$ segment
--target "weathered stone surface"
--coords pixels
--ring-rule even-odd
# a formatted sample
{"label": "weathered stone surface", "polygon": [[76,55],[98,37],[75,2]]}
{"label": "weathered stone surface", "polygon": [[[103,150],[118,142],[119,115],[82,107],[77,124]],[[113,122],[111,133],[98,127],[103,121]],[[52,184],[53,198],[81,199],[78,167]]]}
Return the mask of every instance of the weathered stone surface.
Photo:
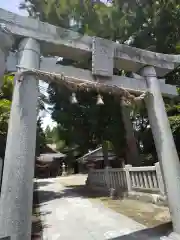
{"label": "weathered stone surface", "polygon": [[5,31],[5,30],[1,24],[0,25],[0,88],[3,82],[3,76],[6,69],[6,59],[8,52],[12,46],[13,42],[13,38],[11,34],[9,33],[11,32]]}
{"label": "weathered stone surface", "polygon": [[[141,75],[146,78],[148,88],[151,93],[145,100],[146,105],[148,114],[148,116],[151,127],[156,148],[157,155],[159,160],[162,171],[162,175],[164,176],[165,188],[167,195],[169,207],[171,214],[173,224],[173,228],[176,233],[180,234],[180,183],[179,185],[180,171],[179,173],[180,165],[177,150],[174,141],[167,114],[165,108],[163,99],[161,93],[159,83],[157,79],[156,72],[154,68],[150,66],[146,66],[141,72]],[[169,164],[169,159],[171,159],[171,164]]]}
{"label": "weathered stone surface", "polygon": [[97,75],[111,77],[113,76],[114,58],[114,45],[109,41],[104,39],[102,42],[102,39],[95,37],[93,37],[92,40],[92,74]]}
{"label": "weathered stone surface", "polygon": [[[2,185],[0,200],[0,237],[10,236],[12,240],[31,240],[31,228],[33,181],[34,171],[35,149],[36,131],[37,113],[36,109],[37,105],[38,91],[38,82],[33,76],[25,76],[22,82],[16,81],[14,89],[11,112],[8,131],[5,156],[4,161]],[[22,66],[33,68],[39,68],[39,63],[40,47],[38,42],[33,39],[23,39],[19,46],[19,61]]]}
{"label": "weathered stone surface", "polygon": [[2,25],[0,20],[0,50],[1,48],[5,54],[6,53],[10,50],[10,49],[13,43],[14,43],[14,39],[13,36],[10,31],[6,30],[5,26],[3,23]]}
{"label": "weathered stone surface", "polygon": [[6,60],[6,70],[9,72],[16,72],[17,70],[17,69],[16,65],[18,64],[17,53],[15,52],[9,52],[9,53]]}
{"label": "weathered stone surface", "polygon": [[[88,59],[91,57],[92,47],[92,37],[80,34],[76,32],[51,25],[47,23],[41,22],[35,19],[25,17],[0,9],[0,22],[5,23],[8,29],[18,38],[22,37],[22,36],[35,38],[41,42],[42,52],[43,55],[51,54],[57,56],[58,53],[60,56],[76,60],[84,58]],[[169,55],[152,52],[131,47],[127,45],[115,43],[110,41],[115,49],[114,53],[115,61],[115,67],[129,71],[136,72],[141,68],[146,65],[151,65],[155,67],[158,76],[162,76],[171,71],[180,64],[180,55]],[[102,43],[105,40],[101,39]]]}
{"label": "weathered stone surface", "polygon": [[[42,58],[41,61],[40,66],[40,70],[48,72],[58,73],[60,74],[62,73],[71,80],[82,79],[86,82],[87,81],[95,81],[92,75],[91,71],[86,70],[69,66],[65,66],[58,64],[56,64],[57,60],[57,58]],[[129,78],[124,76],[118,77],[120,76],[113,75],[112,78],[106,78],[98,77],[99,81],[110,86],[114,86],[113,85],[127,89],[129,92],[139,94],[147,90],[146,82],[145,82],[144,78],[139,78],[137,79],[133,78]],[[164,96],[173,97],[178,95],[177,92],[176,87],[168,84],[165,84],[165,80],[163,79],[162,79],[158,81],[160,81],[160,85],[161,91]],[[12,53],[10,53],[8,58],[7,61],[7,70],[11,72],[16,71],[16,65],[17,61],[16,58],[16,54]]]}
{"label": "weathered stone surface", "polygon": [[6,69],[6,65],[5,54],[0,48],[0,88],[2,86],[3,82],[3,76]]}

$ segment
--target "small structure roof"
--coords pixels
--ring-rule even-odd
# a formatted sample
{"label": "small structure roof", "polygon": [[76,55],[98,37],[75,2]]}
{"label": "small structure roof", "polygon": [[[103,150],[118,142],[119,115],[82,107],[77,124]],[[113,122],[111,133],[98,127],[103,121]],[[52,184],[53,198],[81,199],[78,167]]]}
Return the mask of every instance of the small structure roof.
{"label": "small structure roof", "polygon": [[102,147],[100,147],[96,149],[89,152],[82,157],[84,158],[88,158],[86,157],[90,156],[95,153],[101,150],[102,152]]}
{"label": "small structure roof", "polygon": [[[89,152],[76,160],[79,162],[85,162],[89,160],[89,157],[93,156],[94,154],[98,152],[102,152],[102,157],[103,157],[102,147],[100,147],[96,149]],[[115,156],[113,153],[109,152],[108,153],[109,160],[112,160]],[[103,160],[101,158],[101,156],[97,156],[94,160],[95,161]]]}
{"label": "small structure roof", "polygon": [[46,163],[51,162],[55,159],[61,159],[65,157],[66,155],[62,153],[58,152],[59,153],[48,153],[42,154],[36,159],[39,161],[46,162],[48,162]]}

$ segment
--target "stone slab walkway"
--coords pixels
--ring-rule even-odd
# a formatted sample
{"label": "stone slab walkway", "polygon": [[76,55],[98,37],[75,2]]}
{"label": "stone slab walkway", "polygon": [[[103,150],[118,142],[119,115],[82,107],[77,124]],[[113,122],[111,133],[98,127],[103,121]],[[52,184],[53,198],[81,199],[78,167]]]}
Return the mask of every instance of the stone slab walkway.
{"label": "stone slab walkway", "polygon": [[105,207],[101,204],[92,202],[87,199],[77,195],[61,183],[60,178],[54,179],[37,180],[40,202],[40,211],[44,227],[43,240],[91,240],[103,240],[107,239],[120,240],[132,240],[136,239],[143,240],[147,239],[156,240],[160,239],[160,235],[151,230],[146,231],[146,227],[125,216],[115,212]]}

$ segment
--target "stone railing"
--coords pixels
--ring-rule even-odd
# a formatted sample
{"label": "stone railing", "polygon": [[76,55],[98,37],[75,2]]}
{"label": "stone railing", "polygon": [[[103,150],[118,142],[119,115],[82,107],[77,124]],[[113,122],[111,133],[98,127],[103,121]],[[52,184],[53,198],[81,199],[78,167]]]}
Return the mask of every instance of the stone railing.
{"label": "stone railing", "polygon": [[105,171],[107,170],[103,169],[100,169],[96,170],[90,170],[88,174],[88,178],[90,185],[95,186],[106,187],[107,181],[105,175]]}
{"label": "stone railing", "polygon": [[133,190],[149,191],[158,192],[159,190],[159,186],[156,172],[156,168],[155,166],[151,166],[149,167],[128,167],[130,168],[126,171],[129,171],[129,175],[131,187],[132,191]]}
{"label": "stone railing", "polygon": [[95,170],[94,169],[89,171],[88,178],[88,183],[90,186],[101,187],[108,189],[112,188],[118,191],[122,189],[128,192],[134,192],[132,191],[139,192],[152,193],[159,194],[164,196],[165,194],[164,184],[162,175],[160,169],[159,163],[157,163],[153,166],[143,167],[133,167],[130,165],[126,165],[125,168],[117,168],[119,169],[110,168]]}

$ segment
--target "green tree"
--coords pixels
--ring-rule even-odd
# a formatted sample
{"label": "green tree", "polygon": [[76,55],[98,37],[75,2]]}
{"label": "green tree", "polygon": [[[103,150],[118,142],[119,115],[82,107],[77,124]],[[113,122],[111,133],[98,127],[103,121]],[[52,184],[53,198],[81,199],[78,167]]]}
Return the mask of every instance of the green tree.
{"label": "green tree", "polygon": [[97,97],[97,93],[92,91],[93,92],[86,92],[78,91],[77,94],[78,104],[71,104],[70,99],[71,93],[67,88],[54,86],[49,89],[50,96],[50,100],[53,105],[52,117],[58,124],[59,137],[65,141],[65,145],[71,147],[72,149],[75,145],[79,146],[79,150],[82,154],[86,152],[90,149],[93,149],[102,143],[103,140],[107,140],[111,142],[115,148],[118,155],[122,155],[122,151],[124,150],[124,127],[122,123],[121,110],[120,105],[118,100],[115,100],[114,96],[107,94],[103,94],[103,99],[105,104],[101,106],[96,105]]}
{"label": "green tree", "polygon": [[166,108],[170,123],[172,131],[176,145],[177,150],[180,157],[180,90],[178,87],[178,90],[179,96],[166,104]]}
{"label": "green tree", "polygon": [[57,127],[52,128],[52,130],[48,125],[45,130],[45,134],[47,142],[47,143],[52,144],[57,142],[58,141],[57,136]]}
{"label": "green tree", "polygon": [[42,126],[42,122],[41,118],[38,118],[37,123],[36,138],[36,156],[38,156],[45,151],[47,142],[45,134],[41,126]]}
{"label": "green tree", "polygon": [[[118,144],[116,144],[117,138],[117,133],[121,132],[118,137],[123,139],[123,126],[117,121],[120,117],[115,117],[120,115],[120,107],[118,102],[113,108],[109,107],[106,107],[108,102],[115,102],[112,96],[103,96],[106,103],[105,106],[101,107],[96,106],[96,93],[88,93],[88,98],[86,97],[87,93],[78,93],[78,97],[81,98],[79,102],[86,101],[80,104],[83,106],[72,106],[67,98],[71,94],[65,88],[59,93],[60,90],[54,87],[54,90],[50,91],[51,103],[55,104],[52,116],[59,124],[59,135],[64,139],[67,146],[72,146],[76,143],[79,147],[81,152],[86,152],[89,148],[93,148],[102,143],[103,139],[112,141],[116,147],[117,152],[121,152]],[[72,28],[82,33],[86,33],[92,35],[97,35],[115,40],[114,34],[111,36],[112,31],[110,31],[112,23],[112,20],[108,13],[109,9],[105,4],[100,1],[67,1],[58,1],[58,5],[53,1],[48,1],[48,4],[39,4],[35,1],[30,1],[31,3],[30,15],[35,16],[38,12],[41,20],[64,27]],[[63,64],[73,63],[70,60],[64,59]],[[119,143],[123,150],[123,141],[118,139]],[[72,27],[71,22],[72,18],[75,24]],[[106,21],[106,28],[102,26]],[[82,63],[84,67],[87,67],[86,63]],[[108,116],[110,109],[111,111],[110,116]],[[120,16],[116,16],[118,20]],[[115,18],[115,12],[113,17]],[[26,7],[25,5],[21,7]],[[117,22],[116,26],[118,26]],[[102,30],[106,29],[106,31]]]}
{"label": "green tree", "polygon": [[6,141],[8,126],[8,122],[10,115],[11,101],[12,97],[13,83],[13,77],[8,75],[5,75],[3,80],[3,84],[0,91],[0,147],[1,145],[0,152],[0,157],[3,158],[4,158],[5,151]]}
{"label": "green tree", "polygon": [[52,134],[51,135],[52,132],[49,126],[47,126],[45,130],[45,134],[47,142],[48,143],[50,144],[53,143]]}
{"label": "green tree", "polygon": [[[179,53],[180,27],[179,21],[180,17],[180,8],[179,1],[173,0],[162,0],[154,1],[150,0],[128,1],[122,1],[116,0],[108,1],[108,5],[101,1],[82,1],[78,0],[72,1],[60,0],[58,1],[52,0],[41,2],[32,0],[24,2],[30,2],[28,10],[30,15],[34,16],[38,13],[41,20],[63,27],[71,28],[84,34],[94,35],[110,39],[148,50],[165,53]],[[110,140],[117,152],[125,146],[123,135],[124,134],[123,125],[121,120],[119,103],[113,100],[110,100],[111,96],[104,95],[105,106],[99,107],[95,106],[95,93],[77,93],[80,104],[76,107],[69,104],[68,100],[70,96],[70,92],[64,89],[60,90],[56,86],[52,85],[50,89],[51,102],[54,104],[52,117],[58,122],[60,135],[65,141],[67,145],[72,145],[76,142],[84,150],[98,145],[104,140]],[[136,126],[135,130],[139,141],[143,145],[142,152],[147,154],[151,153],[156,159],[156,153],[153,140],[152,135],[147,116],[147,112],[142,109],[136,111],[132,121]],[[170,115],[170,121],[174,136],[177,146],[179,139],[177,136],[179,124],[177,120],[177,115]],[[166,76],[168,83],[179,85],[179,68]],[[64,59],[62,63],[66,65],[70,64],[77,65],[84,68],[91,68],[91,62],[74,63],[68,59]],[[117,74],[122,74],[118,69]],[[28,8],[25,5],[21,7]],[[178,104],[180,103],[173,103],[173,105]]]}
{"label": "green tree", "polygon": [[[13,80],[14,76],[12,75],[4,75],[3,84],[0,91],[0,147],[1,145],[0,152],[0,157],[3,158],[4,158],[6,142],[7,135],[8,129],[8,123],[10,115],[11,103],[12,99],[13,87]],[[41,120],[40,117],[37,121],[37,136],[36,141],[36,154],[38,155],[43,152],[44,148],[45,148],[46,144],[45,136],[41,127]]]}

